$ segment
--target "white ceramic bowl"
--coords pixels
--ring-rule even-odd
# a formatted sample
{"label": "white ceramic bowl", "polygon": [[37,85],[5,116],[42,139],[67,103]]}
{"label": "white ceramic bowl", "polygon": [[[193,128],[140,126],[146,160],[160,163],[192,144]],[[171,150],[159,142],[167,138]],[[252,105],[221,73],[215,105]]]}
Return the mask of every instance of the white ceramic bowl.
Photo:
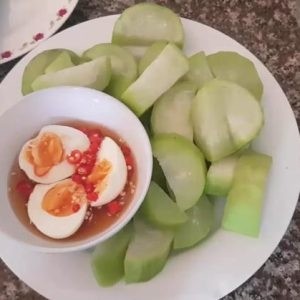
{"label": "white ceramic bowl", "polygon": [[[0,117],[0,138],[1,142],[0,153],[1,178],[0,185],[0,233],[9,237],[17,243],[38,251],[47,252],[66,252],[87,249],[109,238],[127,224],[136,212],[141,204],[147,191],[151,179],[152,169],[152,157],[151,146],[146,132],[138,118],[123,104],[119,101],[104,93],[85,88],[73,87],[59,87],[41,91],[30,94]],[[29,231],[22,225],[11,208],[7,193],[8,178],[11,167],[22,145],[36,132],[44,125],[57,123],[73,119],[97,123],[114,131],[127,142],[132,150],[136,160],[138,177],[136,191],[130,205],[116,223],[103,232],[82,241],[71,242],[42,239]]]}

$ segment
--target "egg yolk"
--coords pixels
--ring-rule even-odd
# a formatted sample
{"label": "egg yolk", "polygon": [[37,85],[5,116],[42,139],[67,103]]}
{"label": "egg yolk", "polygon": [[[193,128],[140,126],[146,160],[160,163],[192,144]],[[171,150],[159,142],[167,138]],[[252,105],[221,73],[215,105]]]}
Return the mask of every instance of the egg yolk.
{"label": "egg yolk", "polygon": [[54,216],[61,217],[67,216],[71,215],[75,213],[80,209],[80,205],[86,201],[85,191],[82,186],[76,184],[70,181],[71,182],[57,184],[46,193],[43,199],[42,204],[42,209]]}
{"label": "egg yolk", "polygon": [[100,193],[105,189],[106,181],[107,180],[105,180],[110,171],[112,167],[112,163],[105,159],[104,159],[94,166],[92,171],[90,175],[88,177],[88,181],[92,183],[95,187],[95,192]]}
{"label": "egg yolk", "polygon": [[63,147],[62,142],[59,136],[53,133],[48,133],[43,133],[43,134],[31,142],[29,146],[26,151],[26,157],[29,162],[34,166],[34,171],[37,176],[44,176],[50,171],[52,167],[60,163],[63,159],[64,155],[64,151]]}

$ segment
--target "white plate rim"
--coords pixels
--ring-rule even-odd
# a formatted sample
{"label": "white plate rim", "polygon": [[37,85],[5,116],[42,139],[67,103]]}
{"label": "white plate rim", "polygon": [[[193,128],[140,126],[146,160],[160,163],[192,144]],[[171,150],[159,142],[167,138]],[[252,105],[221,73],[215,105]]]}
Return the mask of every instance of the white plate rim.
{"label": "white plate rim", "polygon": [[[216,299],[222,297],[226,295],[239,286],[255,273],[263,264],[272,253],[280,241],[284,234],[289,224],[296,206],[298,198],[299,192],[299,186],[294,188],[294,194],[298,196],[294,199],[294,203],[289,208],[289,217],[285,220],[283,228],[278,235],[279,238],[277,240],[272,246],[272,250],[267,251],[268,253],[261,258],[259,263],[253,267],[251,272],[241,278],[238,279],[234,285],[228,286],[223,286],[221,291],[209,299]],[[237,48],[243,49],[244,54],[251,57],[255,63],[260,65],[259,71],[266,72],[271,79],[273,85],[275,84],[284,102],[289,114],[290,119],[289,121],[292,129],[296,131],[298,135],[298,139],[295,141],[295,145],[298,150],[300,149],[300,143],[298,127],[292,110],[290,106],[288,101],[279,85],[275,79],[263,64],[252,54],[244,47],[229,37],[222,33],[225,37],[240,46]],[[200,25],[204,28],[220,33],[216,30],[210,27],[191,20],[183,19],[183,23],[188,27],[196,24]],[[96,19],[84,22],[73,27],[79,26],[85,23],[96,21],[100,19],[104,22],[112,18],[116,18],[118,15],[103,17]],[[27,56],[19,62],[19,64],[9,73],[13,73],[16,67],[22,63],[26,62],[28,60]],[[298,154],[295,158],[296,158],[295,163],[300,168],[300,158]],[[40,287],[34,286],[32,284],[28,284],[38,291],[40,290]],[[70,30],[74,30],[74,28],[69,28],[64,31],[58,34],[65,34],[66,31]],[[178,299],[197,299],[192,296],[189,298],[181,298],[178,295]],[[12,269],[18,276],[18,270],[15,268]],[[298,170],[294,172],[296,175],[300,175],[300,173]],[[46,49],[46,47],[41,46],[39,50]],[[22,278],[23,281],[27,283],[27,280]],[[3,84],[0,87],[0,93],[1,91],[1,87]],[[34,56],[31,53],[30,56]],[[58,295],[56,298],[59,299]],[[5,83],[5,78],[3,82]],[[37,48],[35,52],[38,50]]]}
{"label": "white plate rim", "polygon": [[51,36],[66,22],[71,15],[77,4],[79,0],[61,0],[61,8],[56,13],[56,15],[53,15],[49,21],[50,26],[48,30],[43,32],[44,33],[37,32],[35,36],[33,36],[31,40],[24,39],[23,43],[17,46],[13,49],[5,49],[7,48],[0,49],[0,65],[15,59],[16,58],[21,56],[36,47],[45,40]]}

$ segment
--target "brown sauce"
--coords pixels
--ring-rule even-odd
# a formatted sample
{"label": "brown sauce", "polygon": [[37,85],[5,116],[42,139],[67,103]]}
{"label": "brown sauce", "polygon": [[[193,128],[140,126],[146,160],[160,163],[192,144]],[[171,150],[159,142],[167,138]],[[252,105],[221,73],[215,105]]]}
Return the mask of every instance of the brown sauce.
{"label": "brown sauce", "polygon": [[[114,215],[109,214],[104,206],[100,208],[89,206],[85,219],[78,231],[70,237],[56,241],[67,242],[71,242],[85,240],[104,231],[114,224],[122,215],[127,209],[130,204],[133,197],[134,191],[137,182],[136,165],[133,157],[133,164],[130,177],[128,179],[121,196],[118,197],[119,201],[122,206],[122,210],[118,213]],[[27,211],[27,205],[23,195],[22,195],[15,189],[18,183],[23,180],[28,180],[28,178],[24,172],[19,168],[18,159],[16,159],[11,170],[11,175],[8,181],[8,193],[11,206],[18,220],[29,230],[34,234],[44,239],[53,240],[42,233],[31,223]],[[102,126],[89,123],[74,121],[61,123],[58,125],[64,125],[79,129],[84,128],[89,130],[100,129],[103,135],[111,138],[120,146],[127,146],[125,141],[124,141],[114,132]]]}

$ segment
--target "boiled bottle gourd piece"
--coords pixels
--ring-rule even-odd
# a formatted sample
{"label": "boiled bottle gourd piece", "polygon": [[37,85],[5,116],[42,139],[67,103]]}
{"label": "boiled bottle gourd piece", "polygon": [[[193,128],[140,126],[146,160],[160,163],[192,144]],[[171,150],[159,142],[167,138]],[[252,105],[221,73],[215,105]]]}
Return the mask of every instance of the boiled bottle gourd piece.
{"label": "boiled bottle gourd piece", "polygon": [[124,261],[125,277],[125,281],[128,283],[148,281],[161,271],[165,265],[167,261],[174,235],[174,233],[170,230],[157,228],[144,221],[140,216],[139,216],[134,219],[134,232],[133,237],[129,244]]}
{"label": "boiled bottle gourd piece", "polygon": [[227,230],[255,237],[259,235],[262,210],[267,181],[272,162],[272,158],[267,155],[253,152],[242,155],[240,159],[238,160],[234,175],[233,183],[228,195],[227,201],[224,212],[222,223],[222,227]]}
{"label": "boiled bottle gourd piece", "polygon": [[100,286],[111,286],[118,282],[124,275],[124,260],[127,248],[133,233],[133,227],[131,223],[130,223],[116,234],[112,237],[98,245],[95,249],[92,255],[92,259],[91,264],[94,276]]}
{"label": "boiled bottle gourd piece", "polygon": [[183,27],[179,16],[177,16],[171,9],[152,3],[140,3],[125,9],[114,25],[112,39],[112,43],[124,46],[149,46],[157,41],[164,41],[176,43],[180,48],[183,46],[184,36]]}
{"label": "boiled bottle gourd piece", "polygon": [[181,51],[174,44],[168,44],[159,55],[145,70],[136,81],[131,84],[123,94],[122,97],[123,102],[135,112],[137,116],[141,116],[148,108],[150,108],[157,99],[172,86],[188,71],[189,67],[187,59]]}

